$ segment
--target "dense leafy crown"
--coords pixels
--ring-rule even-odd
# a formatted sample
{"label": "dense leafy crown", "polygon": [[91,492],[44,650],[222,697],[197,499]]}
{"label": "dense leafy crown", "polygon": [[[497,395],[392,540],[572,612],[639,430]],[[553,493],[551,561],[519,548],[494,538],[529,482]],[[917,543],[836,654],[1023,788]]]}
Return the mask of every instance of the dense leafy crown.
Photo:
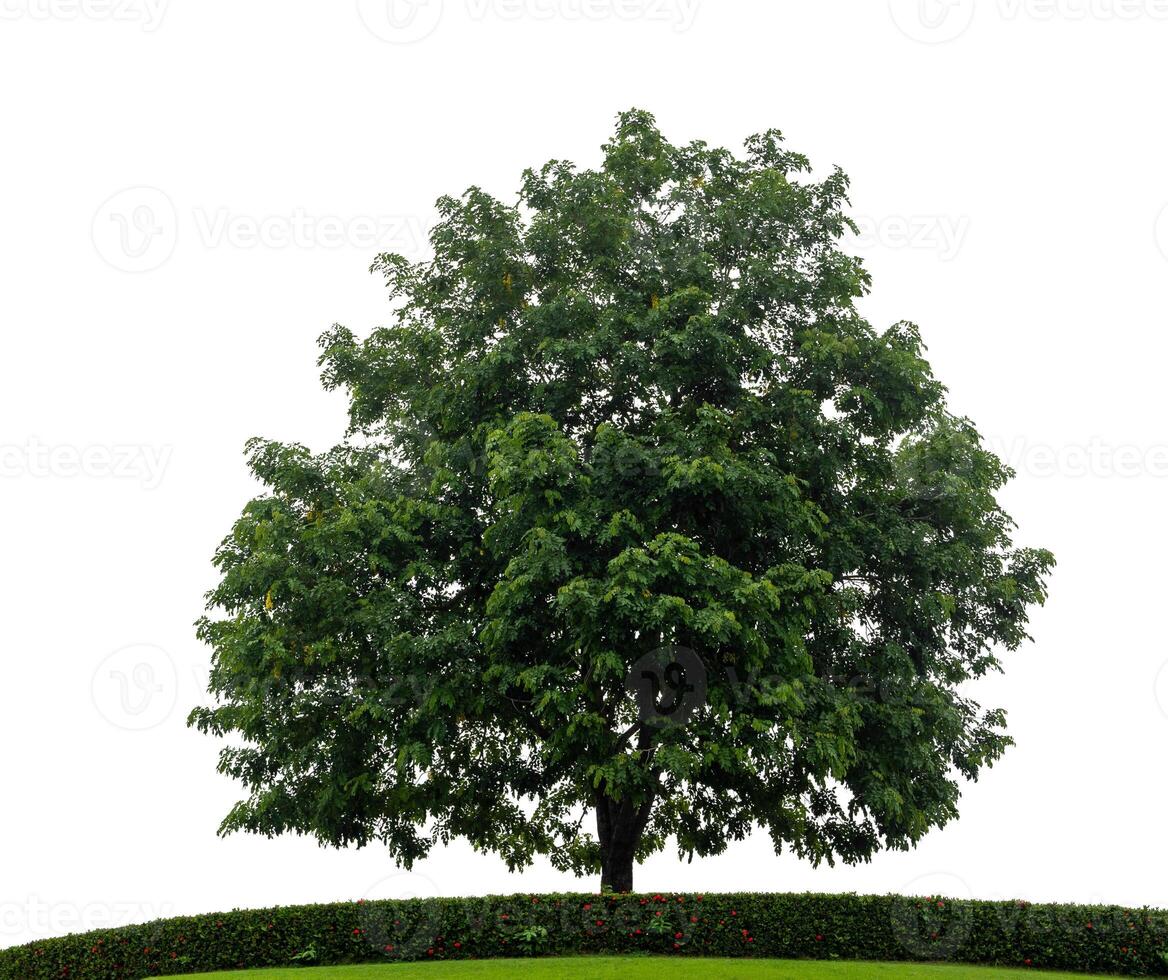
{"label": "dense leafy crown", "polygon": [[[362,341],[340,326],[321,337],[324,384],[350,393],[351,431],[342,446],[316,456],[300,446],[253,441],[250,464],[270,491],[248,504],[215,558],[222,575],[199,633],[212,646],[214,707],[194,711],[192,723],[230,740],[220,766],[248,788],[222,829],[311,833],[327,844],[382,842],[406,865],[438,842],[461,836],[521,867],[539,852],[577,873],[599,867],[601,846],[585,814],[633,827],[637,859],[675,839],[682,855],[717,853],[757,825],[810,860],[864,860],[880,847],[906,847],[955,816],[960,782],[996,760],[1008,744],[1002,711],[984,710],[957,689],[1026,639],[1027,606],[1042,601],[1050,554],[1012,546],[1012,524],[993,496],[1010,474],[966,420],[949,415],[913,325],[875,331],[854,308],[870,282],[859,260],[842,253],[847,180],[838,170],[819,182],[773,130],[748,140],[745,153],[665,142],[648,113],[625,112],[595,171],[557,161],[525,174],[516,206],[476,189],[440,200],[431,260],[378,257],[396,304],[395,321]],[[672,645],[694,651],[704,677],[675,685],[690,702],[682,725],[648,717],[626,681],[648,652]]]}

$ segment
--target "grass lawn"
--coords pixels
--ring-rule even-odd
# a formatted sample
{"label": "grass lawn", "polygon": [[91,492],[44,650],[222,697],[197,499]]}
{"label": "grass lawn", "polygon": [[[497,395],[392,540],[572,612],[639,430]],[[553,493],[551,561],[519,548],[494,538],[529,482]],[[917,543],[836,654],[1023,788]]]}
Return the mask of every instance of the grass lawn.
{"label": "grass lawn", "polygon": [[1060,978],[1085,980],[1086,975],[944,964],[886,964],[846,962],[634,957],[582,957],[511,960],[491,960],[255,970],[196,975],[217,980],[430,980],[434,978],[498,979],[516,977],[534,980],[624,980],[628,978],[700,978],[704,980],[858,980],[873,978],[908,980],[1016,980],[1039,977],[1049,980]]}

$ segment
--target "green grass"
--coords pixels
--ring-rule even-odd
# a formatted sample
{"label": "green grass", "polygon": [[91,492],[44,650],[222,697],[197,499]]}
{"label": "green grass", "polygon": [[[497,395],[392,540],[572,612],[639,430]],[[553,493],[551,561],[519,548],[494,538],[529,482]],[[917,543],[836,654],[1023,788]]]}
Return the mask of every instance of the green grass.
{"label": "green grass", "polygon": [[1016,980],[1039,977],[1049,980],[1085,980],[1086,975],[945,964],[885,964],[846,962],[635,957],[578,957],[516,960],[492,960],[256,970],[196,975],[217,980],[436,980],[440,978],[499,980],[516,976],[525,980],[604,980],[693,978],[703,980],[858,980],[881,978],[900,980]]}

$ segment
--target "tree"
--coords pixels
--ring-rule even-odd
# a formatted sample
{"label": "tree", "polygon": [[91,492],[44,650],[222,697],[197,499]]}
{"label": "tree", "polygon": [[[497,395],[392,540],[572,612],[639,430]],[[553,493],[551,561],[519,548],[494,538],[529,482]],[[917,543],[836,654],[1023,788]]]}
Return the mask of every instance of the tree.
{"label": "tree", "polygon": [[810,861],[865,861],[882,848],[905,849],[957,816],[958,790],[1008,747],[1003,711],[981,709],[961,685],[1000,667],[999,655],[1026,640],[1027,608],[1044,600],[1050,553],[1013,547],[1013,524],[994,499],[1011,471],[985,447],[971,421],[951,415],[912,324],[875,331],[855,309],[870,280],[860,261],[843,253],[847,180],[838,170],[817,183],[775,130],[749,139],[743,156],[702,144],[670,145],[646,112],[625,112],[595,171],[556,161],[524,174],[517,204],[503,204],[479,188],[439,200],[430,261],[378,257],[396,307],[392,324],[361,340],[339,325],[321,337],[323,383],[350,396],[350,429],[341,445],[317,456],[301,446],[251,441],[250,465],[269,490],[248,504],[214,559],[222,575],[198,634],[212,648],[214,705],[191,714],[198,729],[231,738],[219,766],[248,789],[220,832],[306,833],[334,846],[380,841],[406,867],[439,842],[462,837],[520,869],[540,854],[576,874],[600,870],[603,888],[631,890],[634,864],[674,840],[681,856],[718,854],[756,827]]}

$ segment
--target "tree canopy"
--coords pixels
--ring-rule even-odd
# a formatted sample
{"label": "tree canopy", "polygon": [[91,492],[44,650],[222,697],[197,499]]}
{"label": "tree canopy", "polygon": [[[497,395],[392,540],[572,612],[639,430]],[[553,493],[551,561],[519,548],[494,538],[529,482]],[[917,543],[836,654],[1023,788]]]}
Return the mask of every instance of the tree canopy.
{"label": "tree canopy", "polygon": [[459,837],[521,869],[539,855],[576,874],[600,871],[604,887],[631,890],[634,863],[672,843],[682,856],[717,854],[759,826],[782,848],[814,861],[864,861],[883,848],[906,848],[956,816],[960,789],[1010,745],[1003,713],[972,701],[964,683],[1000,668],[999,655],[1025,641],[1028,608],[1043,601],[1051,554],[1013,545],[1013,524],[994,496],[1011,474],[966,419],[951,415],[913,324],[874,329],[855,308],[871,283],[860,260],[845,253],[847,179],[838,169],[819,180],[775,130],[748,139],[741,155],[700,142],[672,146],[645,111],[624,112],[596,170],[557,160],[524,173],[517,201],[507,204],[478,188],[439,201],[430,259],[376,258],[393,300],[392,322],[361,339],[338,325],[320,339],[324,386],[348,392],[350,431],[330,452],[253,439],[249,463],[267,491],[249,503],[214,557],[221,574],[198,633],[211,646],[213,706],[193,711],[191,724],[228,740],[219,767],[247,789],[221,830],[311,834],[327,845],[382,843],[406,867],[440,843]]}

